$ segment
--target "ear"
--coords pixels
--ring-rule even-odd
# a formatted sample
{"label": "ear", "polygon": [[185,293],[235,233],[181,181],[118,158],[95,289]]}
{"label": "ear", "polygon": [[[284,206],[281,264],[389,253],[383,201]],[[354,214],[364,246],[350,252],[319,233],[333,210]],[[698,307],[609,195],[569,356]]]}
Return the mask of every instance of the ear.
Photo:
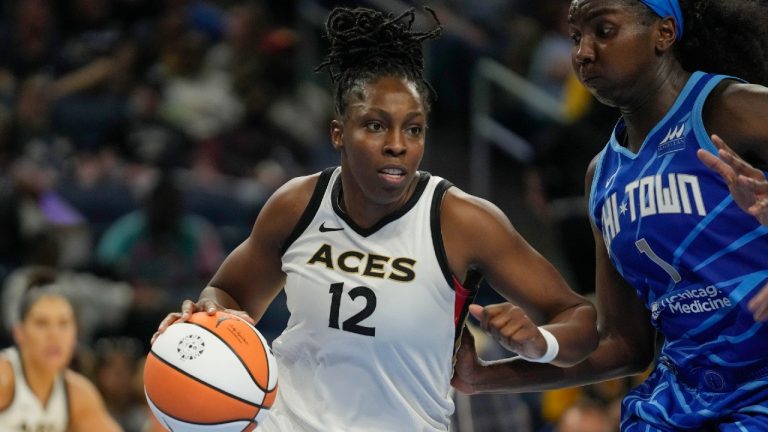
{"label": "ear", "polygon": [[24,340],[21,324],[18,323],[13,325],[12,330],[12,334],[15,345],[19,346],[23,344],[23,338]]}
{"label": "ear", "polygon": [[656,39],[655,43],[657,52],[662,53],[668,51],[676,41],[676,37],[679,30],[673,18],[671,16],[660,20],[657,25]]}
{"label": "ear", "polygon": [[332,120],[330,124],[330,133],[332,144],[335,150],[340,150],[343,146],[343,123],[338,120]]}

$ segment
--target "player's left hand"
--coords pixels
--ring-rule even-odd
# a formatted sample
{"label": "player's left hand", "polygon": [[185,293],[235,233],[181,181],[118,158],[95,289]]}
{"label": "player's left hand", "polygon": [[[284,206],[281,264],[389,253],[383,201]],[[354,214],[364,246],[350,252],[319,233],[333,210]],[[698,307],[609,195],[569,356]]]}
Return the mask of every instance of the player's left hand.
{"label": "player's left hand", "polygon": [[741,209],[753,216],[764,226],[768,226],[768,182],[763,172],[754,167],[744,160],[735,152],[717,135],[712,135],[711,139],[718,150],[718,157],[703,149],[698,149],[697,156],[706,166],[720,175],[725,181],[735,201]]}
{"label": "player's left hand", "polygon": [[537,325],[531,320],[523,309],[508,302],[483,307],[475,304],[469,306],[470,313],[480,321],[480,327],[503,347],[508,350],[528,358],[540,358],[546,353],[547,343]]}

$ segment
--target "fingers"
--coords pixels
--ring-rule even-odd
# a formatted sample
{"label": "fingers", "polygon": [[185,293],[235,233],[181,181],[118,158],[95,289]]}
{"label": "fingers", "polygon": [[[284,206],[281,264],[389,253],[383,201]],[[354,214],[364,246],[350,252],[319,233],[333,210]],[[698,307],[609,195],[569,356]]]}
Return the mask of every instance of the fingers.
{"label": "fingers", "polygon": [[151,344],[153,344],[158,337],[171,325],[177,322],[184,322],[188,320],[193,313],[199,310],[197,304],[190,300],[184,300],[181,307],[181,312],[174,312],[170,313],[163,319],[158,327],[158,330],[153,335],[151,339]]}
{"label": "fingers", "polygon": [[478,321],[482,321],[484,316],[484,309],[482,306],[475,304],[470,304],[469,307],[469,311]]}
{"label": "fingers", "polygon": [[484,307],[473,305],[469,309],[473,315],[479,318],[481,328],[494,339],[508,350],[521,354],[527,353],[532,349],[539,352],[539,347],[533,347],[534,340],[540,334],[536,326],[525,313],[523,309],[508,302]]}
{"label": "fingers", "polygon": [[225,310],[214,301],[210,299],[204,299],[199,301],[196,305],[196,310],[203,311],[210,315],[214,315],[218,310]]}
{"label": "fingers", "polygon": [[732,167],[721,158],[703,149],[698,149],[697,154],[700,161],[711,170],[717,173],[727,181],[731,181],[735,178],[736,174]]}
{"label": "fingers", "polygon": [[235,315],[241,318],[250,323],[250,324],[255,326],[256,323],[254,319],[244,311],[231,309],[225,309],[224,312],[234,315]]}
{"label": "fingers", "polygon": [[167,315],[161,322],[157,331],[153,335],[151,339],[151,344],[153,344],[159,336],[161,334],[171,325],[182,318],[182,313],[174,312]]}
{"label": "fingers", "polygon": [[760,170],[755,168],[744,160],[717,135],[712,135],[712,141],[718,149],[718,154],[723,161],[737,174],[750,178],[760,180],[766,179]]}
{"label": "fingers", "polygon": [[189,300],[184,300],[182,304],[181,310],[180,321],[187,321],[193,312],[194,313],[196,310],[196,305],[193,301]]}
{"label": "fingers", "polygon": [[768,284],[762,288],[762,290],[750,300],[748,304],[748,308],[753,314],[755,321],[768,321]]}

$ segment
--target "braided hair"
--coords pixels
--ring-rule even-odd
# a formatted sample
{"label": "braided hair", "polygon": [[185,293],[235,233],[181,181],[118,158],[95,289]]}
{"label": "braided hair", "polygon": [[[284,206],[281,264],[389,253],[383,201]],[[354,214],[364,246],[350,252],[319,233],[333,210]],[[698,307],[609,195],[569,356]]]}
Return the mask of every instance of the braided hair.
{"label": "braided hair", "polygon": [[[676,45],[675,55],[684,69],[690,72],[698,70],[735,76],[757,84],[768,85],[768,25],[768,1],[762,0],[679,0],[684,22],[683,39]],[[637,17],[643,25],[649,25],[659,18],[652,11],[638,0],[623,0],[624,4],[633,8],[637,13]]]}
{"label": "braided hair", "polygon": [[417,32],[412,29],[416,14],[414,9],[409,9],[398,16],[365,8],[346,8],[340,7],[332,10],[326,22],[326,33],[331,47],[325,59],[315,70],[327,69],[334,87],[334,103],[336,114],[341,117],[345,113],[348,97],[353,93],[361,93],[363,86],[370,83],[383,76],[396,76],[404,78],[415,83],[427,112],[435,93],[424,77],[422,41],[437,37],[442,30],[439,21],[431,9],[425,8],[431,15],[437,24],[431,31]]}

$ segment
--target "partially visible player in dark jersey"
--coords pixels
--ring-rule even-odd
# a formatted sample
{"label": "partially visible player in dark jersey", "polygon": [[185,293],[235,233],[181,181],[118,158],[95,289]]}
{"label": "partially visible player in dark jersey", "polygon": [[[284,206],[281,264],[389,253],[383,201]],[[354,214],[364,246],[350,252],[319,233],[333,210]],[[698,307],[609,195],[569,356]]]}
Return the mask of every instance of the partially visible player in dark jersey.
{"label": "partially visible player in dark jersey", "polygon": [[[567,369],[509,361],[479,367],[467,337],[454,381],[468,392],[504,389],[526,391],[582,384],[643,372],[655,359],[655,367],[649,378],[626,397],[622,409],[621,431],[694,430],[768,430],[768,372],[766,308],[768,304],[768,238],[765,171],[768,159],[768,89],[763,86],[768,79],[768,9],[756,1],[630,0],[573,0],[569,14],[573,66],[580,79],[600,102],[619,108],[622,114],[606,147],[594,158],[585,180],[597,252],[597,293],[601,339],[599,347],[586,361]],[[474,305],[469,309],[482,317],[484,312]]]}

